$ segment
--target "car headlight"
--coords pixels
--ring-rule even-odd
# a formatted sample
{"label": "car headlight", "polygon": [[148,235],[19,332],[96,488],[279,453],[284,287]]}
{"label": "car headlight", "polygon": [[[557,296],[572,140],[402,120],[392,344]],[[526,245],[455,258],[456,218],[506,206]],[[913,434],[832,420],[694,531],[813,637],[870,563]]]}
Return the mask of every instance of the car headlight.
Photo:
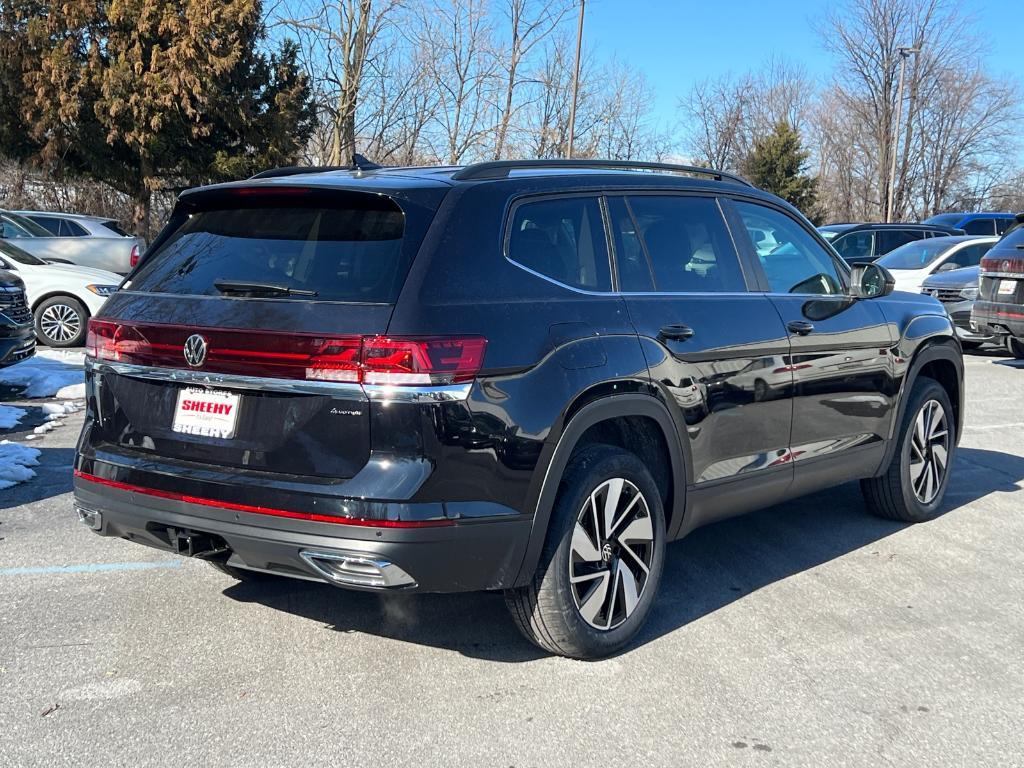
{"label": "car headlight", "polygon": [[101,297],[108,297],[118,290],[118,285],[103,285],[91,284],[86,286],[87,290]]}
{"label": "car headlight", "polygon": [[979,294],[979,287],[969,287],[962,290],[959,295],[965,299],[972,300],[976,300]]}

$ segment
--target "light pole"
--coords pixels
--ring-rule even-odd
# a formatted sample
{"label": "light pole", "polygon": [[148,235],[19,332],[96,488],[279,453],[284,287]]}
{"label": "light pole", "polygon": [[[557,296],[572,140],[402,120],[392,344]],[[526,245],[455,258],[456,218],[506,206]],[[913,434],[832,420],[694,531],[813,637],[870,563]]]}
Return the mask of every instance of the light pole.
{"label": "light pole", "polygon": [[569,158],[573,158],[573,153],[575,134],[575,122],[579,85],[579,78],[581,62],[581,53],[586,0],[580,0],[580,11],[578,25],[577,41],[572,95],[568,129],[568,149],[567,154]]}
{"label": "light pole", "polygon": [[898,152],[901,127],[904,85],[906,61],[912,53],[918,53],[920,48],[901,46],[898,50],[900,57],[900,69],[895,127],[892,144],[892,155],[888,187],[888,193],[886,213],[886,222],[893,222],[894,195]]}

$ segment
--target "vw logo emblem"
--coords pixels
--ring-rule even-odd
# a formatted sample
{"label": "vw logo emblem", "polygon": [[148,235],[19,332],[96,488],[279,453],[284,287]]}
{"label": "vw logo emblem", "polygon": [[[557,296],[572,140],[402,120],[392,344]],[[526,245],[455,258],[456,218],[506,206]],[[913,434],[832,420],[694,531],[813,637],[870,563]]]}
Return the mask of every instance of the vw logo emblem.
{"label": "vw logo emblem", "polygon": [[193,334],[186,339],[183,352],[185,360],[190,367],[197,368],[202,366],[205,361],[207,354],[207,342],[205,338],[198,334]]}

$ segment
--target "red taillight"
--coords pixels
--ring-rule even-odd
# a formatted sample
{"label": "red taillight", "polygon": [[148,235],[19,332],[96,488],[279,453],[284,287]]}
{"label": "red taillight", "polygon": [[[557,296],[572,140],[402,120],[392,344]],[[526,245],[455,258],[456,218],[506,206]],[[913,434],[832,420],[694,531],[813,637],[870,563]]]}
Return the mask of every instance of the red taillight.
{"label": "red taillight", "polygon": [[197,333],[206,341],[206,357],[196,369],[208,372],[280,378],[402,386],[458,383],[472,379],[481,370],[486,343],[482,337],[444,338],[337,337],[235,329],[208,329],[158,324],[130,324],[90,318],[86,344],[87,354],[97,359],[162,367],[189,368],[184,356],[185,340]]}
{"label": "red taillight", "polygon": [[481,337],[465,338],[408,339],[380,337],[365,337],[363,341],[362,359],[363,367],[363,381],[368,384],[397,385],[419,385],[437,383],[456,383],[472,379],[481,369],[486,341]]}
{"label": "red taillight", "polygon": [[809,364],[797,364],[777,368],[772,371],[773,374],[777,374],[789,372],[793,372],[813,367]]}
{"label": "red taillight", "polygon": [[989,273],[1010,274],[1015,274],[1024,273],[1024,258],[1018,257],[1011,257],[1007,258],[996,256],[990,256],[982,259],[980,263],[980,272],[983,274]]}
{"label": "red taillight", "polygon": [[138,263],[140,258],[140,254],[138,245],[133,245],[131,250],[130,257],[130,267],[135,268]]}

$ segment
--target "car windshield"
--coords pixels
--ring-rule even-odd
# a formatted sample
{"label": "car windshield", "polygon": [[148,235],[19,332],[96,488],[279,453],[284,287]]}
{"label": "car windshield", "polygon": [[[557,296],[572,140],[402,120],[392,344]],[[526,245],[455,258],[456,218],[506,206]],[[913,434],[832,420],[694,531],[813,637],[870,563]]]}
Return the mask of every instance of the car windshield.
{"label": "car windshield", "polygon": [[963,215],[958,213],[949,213],[945,214],[941,214],[925,219],[923,223],[928,224],[952,227],[956,227],[963,218]]}
{"label": "car windshield", "polygon": [[920,240],[905,244],[878,259],[877,263],[889,270],[916,270],[925,268],[931,264],[954,245],[941,239]]}
{"label": "car windshield", "polygon": [[46,264],[46,262],[32,255],[10,243],[0,240],[0,256],[20,264],[37,266]]}
{"label": "car windshield", "polygon": [[53,237],[52,233],[40,225],[26,217],[4,211],[0,216],[0,237],[7,238],[34,237]]}

